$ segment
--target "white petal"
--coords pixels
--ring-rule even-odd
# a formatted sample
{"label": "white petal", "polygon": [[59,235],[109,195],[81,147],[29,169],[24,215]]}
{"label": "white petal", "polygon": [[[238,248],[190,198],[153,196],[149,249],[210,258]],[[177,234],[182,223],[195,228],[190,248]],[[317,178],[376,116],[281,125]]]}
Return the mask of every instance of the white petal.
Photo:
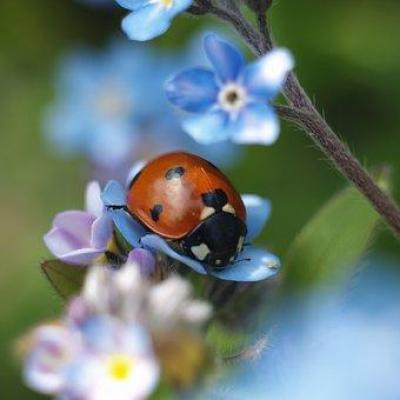
{"label": "white petal", "polygon": [[101,199],[101,191],[100,184],[96,181],[92,181],[86,186],[85,203],[85,210],[96,217],[100,217],[103,213],[104,207],[103,203]]}
{"label": "white petal", "polygon": [[294,60],[292,54],[286,49],[280,48],[271,51],[263,57],[259,59],[255,62],[247,66],[244,72],[244,84],[252,95],[262,97],[267,100],[273,98],[281,89],[287,77],[288,72],[294,67]]}
{"label": "white petal", "polygon": [[112,278],[112,272],[104,266],[94,266],[90,268],[90,269],[85,280],[83,291],[83,296],[88,305],[95,310],[102,312],[107,312],[109,309],[109,305],[111,296],[110,289],[110,282]]}
{"label": "white petal", "polygon": [[187,302],[191,292],[191,287],[185,280],[177,276],[174,276],[153,287],[149,294],[149,300],[150,314],[154,324],[160,328],[165,328],[172,325],[173,326],[176,321],[179,320],[181,307]]}
{"label": "white petal", "polygon": [[185,321],[189,323],[194,325],[198,325],[203,323],[209,319],[212,313],[212,309],[211,305],[203,301],[191,301],[190,303],[182,307],[182,315]]}
{"label": "white petal", "polygon": [[244,144],[254,144],[271,145],[276,141],[279,135],[280,128],[279,121],[273,109],[266,104],[258,103],[252,103],[245,108],[241,113],[236,124],[232,139],[235,143]]}

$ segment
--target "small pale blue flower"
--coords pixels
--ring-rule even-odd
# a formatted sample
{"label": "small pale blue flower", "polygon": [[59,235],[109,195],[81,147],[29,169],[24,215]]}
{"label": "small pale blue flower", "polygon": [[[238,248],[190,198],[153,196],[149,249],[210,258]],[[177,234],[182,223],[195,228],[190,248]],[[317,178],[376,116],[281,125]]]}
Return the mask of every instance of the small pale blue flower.
{"label": "small pale blue flower", "polygon": [[[123,237],[134,247],[143,246],[149,250],[162,252],[188,266],[197,272],[204,275],[209,274],[219,279],[242,282],[263,280],[273,276],[280,270],[280,262],[278,258],[264,249],[250,245],[245,247],[240,259],[222,270],[217,270],[207,265],[177,252],[171,248],[165,239],[147,230],[132,218],[126,210],[126,188],[116,181],[110,181],[106,186],[102,194],[102,198],[113,220],[116,227]],[[269,201],[254,195],[241,195],[247,211],[247,225],[248,231],[247,240],[253,240],[261,231],[269,216],[271,207]]]}
{"label": "small pale blue flower", "polygon": [[125,40],[112,40],[106,48],[100,50],[86,49],[74,51],[63,58],[57,70],[56,97],[47,110],[44,120],[44,132],[49,143],[54,150],[66,156],[82,155],[88,158],[95,169],[94,174],[97,180],[106,181],[111,177],[124,178],[133,159],[150,158],[164,152],[183,149],[203,156],[220,166],[229,164],[236,160],[242,148],[229,142],[221,143],[217,146],[201,146],[190,137],[183,132],[168,103],[163,91],[163,82],[181,64],[191,65],[197,55],[187,51],[177,52],[165,51],[140,43],[130,43]]}
{"label": "small pale blue flower", "polygon": [[116,0],[118,4],[132,12],[122,20],[122,28],[128,37],[133,40],[146,41],[161,35],[167,31],[171,24],[172,19],[178,14],[186,10],[192,4],[193,0]]}
{"label": "small pale blue flower", "polygon": [[280,48],[274,50],[252,63],[246,65],[242,54],[230,43],[213,34],[207,34],[204,39],[204,50],[213,69],[199,67],[186,70],[172,77],[166,84],[165,88],[167,96],[171,103],[189,113],[195,114],[184,119],[182,124],[185,131],[200,143],[207,144],[223,141],[229,139],[237,143],[255,143],[267,145],[274,143],[279,135],[279,123],[276,113],[269,103],[280,91],[287,77],[288,72],[293,68],[294,62],[292,55],[288,50]]}

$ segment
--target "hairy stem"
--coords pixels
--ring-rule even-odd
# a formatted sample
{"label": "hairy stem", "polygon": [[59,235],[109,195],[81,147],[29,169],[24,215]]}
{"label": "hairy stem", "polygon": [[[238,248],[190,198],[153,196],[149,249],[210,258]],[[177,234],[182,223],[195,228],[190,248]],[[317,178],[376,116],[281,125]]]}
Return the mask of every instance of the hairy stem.
{"label": "hairy stem", "polygon": [[[376,184],[372,178],[350,151],[346,145],[342,142],[316,108],[298,80],[296,75],[292,71],[288,77],[283,89],[283,93],[289,105],[276,107],[280,116],[293,122],[301,128],[318,146],[329,158],[343,175],[356,186],[361,193],[365,196],[395,233],[400,237],[400,210],[394,201]],[[259,56],[271,50],[274,46],[268,27],[265,13],[259,13],[257,17],[258,29],[254,28],[241,13],[238,8],[227,9],[214,5],[208,12],[231,24],[242,37],[255,54]]]}

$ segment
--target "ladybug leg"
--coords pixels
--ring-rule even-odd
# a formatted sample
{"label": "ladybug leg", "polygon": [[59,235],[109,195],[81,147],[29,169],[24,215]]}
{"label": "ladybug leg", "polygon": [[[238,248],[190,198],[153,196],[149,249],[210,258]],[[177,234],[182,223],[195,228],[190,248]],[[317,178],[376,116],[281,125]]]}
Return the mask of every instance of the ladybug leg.
{"label": "ladybug leg", "polygon": [[109,209],[114,210],[118,210],[122,209],[126,211],[128,211],[128,209],[126,205],[107,205],[106,208]]}

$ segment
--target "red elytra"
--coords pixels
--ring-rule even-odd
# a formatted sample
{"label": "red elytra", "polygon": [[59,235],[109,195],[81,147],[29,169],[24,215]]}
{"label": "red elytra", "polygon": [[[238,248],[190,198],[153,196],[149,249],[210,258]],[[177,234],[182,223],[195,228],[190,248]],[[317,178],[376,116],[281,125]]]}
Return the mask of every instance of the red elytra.
{"label": "red elytra", "polygon": [[211,193],[222,193],[226,202],[237,217],[244,223],[246,219],[246,209],[240,196],[226,176],[215,166],[201,157],[185,152],[176,152],[163,155],[149,162],[132,180],[127,197],[127,206],[130,213],[152,231],[168,239],[180,239],[184,237],[204,220],[204,210],[207,206],[203,197]]}

